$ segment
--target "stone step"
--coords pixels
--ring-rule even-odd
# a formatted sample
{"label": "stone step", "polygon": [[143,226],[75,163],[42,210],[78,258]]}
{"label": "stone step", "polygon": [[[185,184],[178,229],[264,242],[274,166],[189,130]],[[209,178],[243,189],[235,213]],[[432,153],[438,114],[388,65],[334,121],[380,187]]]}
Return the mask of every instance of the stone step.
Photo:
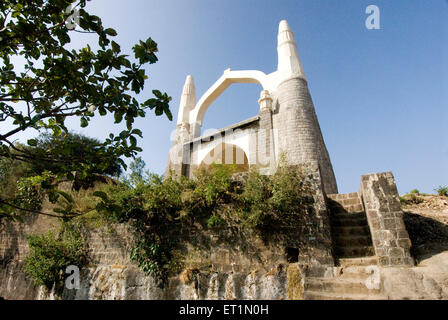
{"label": "stone step", "polygon": [[334,213],[352,213],[363,212],[364,210],[362,205],[360,204],[355,204],[357,205],[353,205],[335,206],[328,206],[330,207],[330,211]]}
{"label": "stone step", "polygon": [[366,295],[358,294],[347,294],[341,295],[338,293],[315,292],[312,291],[306,291],[308,292],[304,292],[303,299],[306,300],[387,300],[387,297],[384,296],[380,294],[370,294]]}
{"label": "stone step", "polygon": [[357,192],[353,192],[355,193],[339,194],[327,194],[327,198],[336,201],[341,200],[354,198],[358,198],[359,197]]}
{"label": "stone step", "polygon": [[335,235],[343,235],[348,236],[352,235],[355,236],[359,236],[366,235],[366,236],[370,235],[370,231],[368,226],[366,225],[364,226],[333,226],[332,229],[332,233]]}
{"label": "stone step", "polygon": [[342,258],[338,259],[338,262],[341,267],[360,266],[364,266],[377,265],[378,261],[376,256],[372,256],[374,257],[351,258]]}
{"label": "stone step", "polygon": [[342,246],[340,247],[347,246],[372,246],[372,242],[371,237],[366,235],[356,236],[348,236],[334,235],[334,242],[336,246]]}
{"label": "stone step", "polygon": [[361,294],[359,295],[380,294],[380,289],[375,288],[371,289],[367,287],[365,281],[361,281],[348,279],[338,278],[308,278],[305,283],[305,291],[320,292],[331,293],[335,293],[339,294],[343,296],[349,294]]}
{"label": "stone step", "polygon": [[335,212],[331,211],[331,218],[334,219],[357,219],[355,218],[362,219],[362,218],[366,219],[366,215],[365,212],[345,212],[347,211],[341,212]]}
{"label": "stone step", "polygon": [[374,248],[371,246],[345,246],[343,247],[335,247],[334,250],[335,254],[340,257],[348,258],[363,257],[373,256],[375,255]]}
{"label": "stone step", "polygon": [[349,279],[354,280],[361,281],[365,281],[370,277],[371,277],[374,271],[371,267],[376,267],[378,266],[374,266],[370,265],[371,266],[357,266],[339,267],[335,267],[334,273],[337,278]]}
{"label": "stone step", "polygon": [[331,222],[333,226],[367,226],[368,224],[367,219],[364,217],[355,217],[339,218],[335,218],[337,217],[333,218]]}
{"label": "stone step", "polygon": [[342,206],[342,207],[354,205],[362,204],[361,200],[357,197],[355,198],[350,198],[342,200],[329,200],[328,203],[329,207],[338,207]]}

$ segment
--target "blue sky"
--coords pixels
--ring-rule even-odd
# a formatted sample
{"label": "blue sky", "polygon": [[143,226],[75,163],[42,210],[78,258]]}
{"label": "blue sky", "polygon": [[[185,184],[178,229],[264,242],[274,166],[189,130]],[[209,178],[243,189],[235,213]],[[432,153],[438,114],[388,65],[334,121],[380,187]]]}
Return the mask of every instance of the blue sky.
{"label": "blue sky", "polygon": [[[287,19],[294,33],[323,134],[333,164],[340,193],[358,191],[361,174],[389,171],[394,173],[400,194],[416,188],[423,192],[432,192],[435,187],[448,184],[448,0],[356,0],[306,0],[284,1],[260,0],[192,1],[178,0],[153,1],[139,0],[94,0],[88,3],[87,10],[101,17],[105,26],[116,28],[118,42],[127,53],[139,39],[153,38],[159,45],[159,62],[147,68],[150,79],[140,99],[146,99],[154,88],[165,91],[173,97],[171,109],[176,116],[185,76],[194,75],[198,99],[222,74],[225,69],[256,69],[268,73],[275,71],[277,64],[277,31],[280,20]],[[257,101],[261,87],[255,84],[232,85],[206,112],[203,129],[220,128],[255,115],[259,109]],[[164,172],[171,143],[170,136],[175,127],[175,122],[149,114],[146,118],[136,122],[144,133],[142,156],[151,172]],[[77,122],[72,123],[71,128],[88,135],[103,138],[110,132],[119,132],[122,128],[112,124],[113,120],[101,118],[94,121],[88,128],[81,130]],[[366,7],[371,4],[378,5],[381,13],[381,30],[366,30]],[[89,41],[88,36],[77,34],[71,44],[76,47],[83,46]]]}

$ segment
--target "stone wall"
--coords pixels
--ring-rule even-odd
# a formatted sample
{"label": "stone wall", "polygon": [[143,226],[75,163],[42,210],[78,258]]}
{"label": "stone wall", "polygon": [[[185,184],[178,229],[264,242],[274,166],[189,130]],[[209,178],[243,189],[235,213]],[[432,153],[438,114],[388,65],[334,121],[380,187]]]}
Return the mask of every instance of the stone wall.
{"label": "stone wall", "polygon": [[[185,231],[181,236],[187,244],[184,249],[191,254],[194,263],[185,269],[182,274],[171,276],[167,284],[163,287],[153,277],[143,274],[129,258],[129,251],[134,240],[132,233],[125,225],[114,226],[113,231],[103,228],[90,232],[88,236],[90,264],[81,270],[80,289],[76,290],[64,289],[61,295],[34,285],[32,280],[23,271],[23,259],[27,253],[26,236],[28,232],[24,229],[35,230],[32,223],[27,225],[11,224],[8,228],[9,232],[13,231],[12,225],[16,227],[17,233],[10,233],[11,237],[3,232],[0,245],[2,249],[2,268],[0,274],[0,297],[7,299],[105,299],[110,300],[121,299],[294,299],[301,298],[305,276],[318,270],[308,268],[306,263],[289,263],[285,248],[289,246],[296,247],[299,243],[287,242],[289,237],[280,236],[269,239],[265,239],[233,229],[210,232],[198,229]],[[303,259],[310,262],[310,252],[300,252]],[[4,241],[6,237],[17,238],[18,242]],[[313,251],[316,255],[320,249],[314,247]],[[10,254],[7,259],[6,251]]]}
{"label": "stone wall", "polygon": [[379,264],[386,267],[395,266],[413,266],[414,262],[410,252],[411,242],[403,220],[403,214],[394,178],[391,172],[366,175],[362,175],[361,186],[361,190],[368,221],[376,254]]}
{"label": "stone wall", "polygon": [[89,247],[89,265],[81,270],[81,288],[77,290],[64,290],[61,297],[33,285],[33,281],[23,271],[23,261],[29,251],[26,238],[30,233],[40,234],[57,227],[57,222],[52,218],[44,216],[28,216],[24,223],[5,223],[0,232],[0,297],[7,299],[120,299],[295,299],[301,297],[305,278],[309,276],[323,276],[335,265],[332,254],[329,219],[318,168],[310,166],[307,171],[310,181],[316,188],[314,196],[315,203],[314,208],[306,215],[292,219],[291,223],[284,227],[274,226],[264,233],[244,228],[229,221],[225,226],[210,229],[198,223],[186,226],[179,230],[165,231],[172,237],[180,240],[178,252],[183,258],[183,273],[172,274],[163,289],[155,279],[142,273],[128,257],[136,239],[131,227],[125,224],[111,225],[86,229],[85,233]]}

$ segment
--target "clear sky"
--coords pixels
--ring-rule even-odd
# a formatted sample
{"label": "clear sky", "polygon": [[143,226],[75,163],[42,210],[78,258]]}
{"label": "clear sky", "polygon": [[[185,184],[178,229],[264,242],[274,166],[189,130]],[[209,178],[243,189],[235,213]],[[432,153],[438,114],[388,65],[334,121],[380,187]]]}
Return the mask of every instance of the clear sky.
{"label": "clear sky", "polygon": [[[150,79],[140,99],[146,99],[154,88],[165,91],[173,97],[171,109],[176,117],[185,76],[194,75],[198,99],[222,74],[225,69],[256,69],[268,73],[275,71],[277,64],[277,33],[279,20],[286,19],[294,33],[323,134],[332,161],[340,193],[358,191],[362,174],[389,171],[394,172],[400,194],[415,188],[430,193],[438,185],[448,185],[448,0],[290,0],[228,0],[224,1],[198,0],[128,0],[94,0],[88,3],[87,10],[101,17],[105,26],[116,28],[118,42],[129,54],[134,43],[149,36],[159,44],[159,62],[147,68]],[[257,102],[261,87],[255,84],[232,85],[210,108],[206,114],[203,129],[220,128],[256,115],[259,109]],[[142,156],[151,172],[163,173],[171,144],[170,136],[177,122],[148,114],[147,118],[136,121],[144,135]],[[77,122],[71,126],[75,131],[103,139],[109,132],[121,131],[109,118],[93,121],[88,128],[81,130]],[[381,30],[369,30],[365,27],[366,7],[371,4],[378,5],[381,13]],[[86,45],[88,35],[76,35],[72,46]]]}

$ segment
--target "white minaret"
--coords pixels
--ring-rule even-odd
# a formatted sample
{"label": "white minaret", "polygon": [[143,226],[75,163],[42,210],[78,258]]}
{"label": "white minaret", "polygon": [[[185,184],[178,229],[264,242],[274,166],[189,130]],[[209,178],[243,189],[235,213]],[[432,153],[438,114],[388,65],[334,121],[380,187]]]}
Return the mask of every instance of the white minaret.
{"label": "white minaret", "polygon": [[189,122],[189,114],[192,109],[194,109],[196,102],[196,91],[194,83],[193,75],[188,75],[185,82],[182,93],[179,110],[178,116],[177,125],[188,124]]}
{"label": "white minaret", "polygon": [[295,43],[294,35],[290,28],[288,23],[286,20],[282,20],[279,25],[278,40],[278,71],[282,79],[286,79],[298,76],[306,79],[302,64],[298,55],[296,41]]}

